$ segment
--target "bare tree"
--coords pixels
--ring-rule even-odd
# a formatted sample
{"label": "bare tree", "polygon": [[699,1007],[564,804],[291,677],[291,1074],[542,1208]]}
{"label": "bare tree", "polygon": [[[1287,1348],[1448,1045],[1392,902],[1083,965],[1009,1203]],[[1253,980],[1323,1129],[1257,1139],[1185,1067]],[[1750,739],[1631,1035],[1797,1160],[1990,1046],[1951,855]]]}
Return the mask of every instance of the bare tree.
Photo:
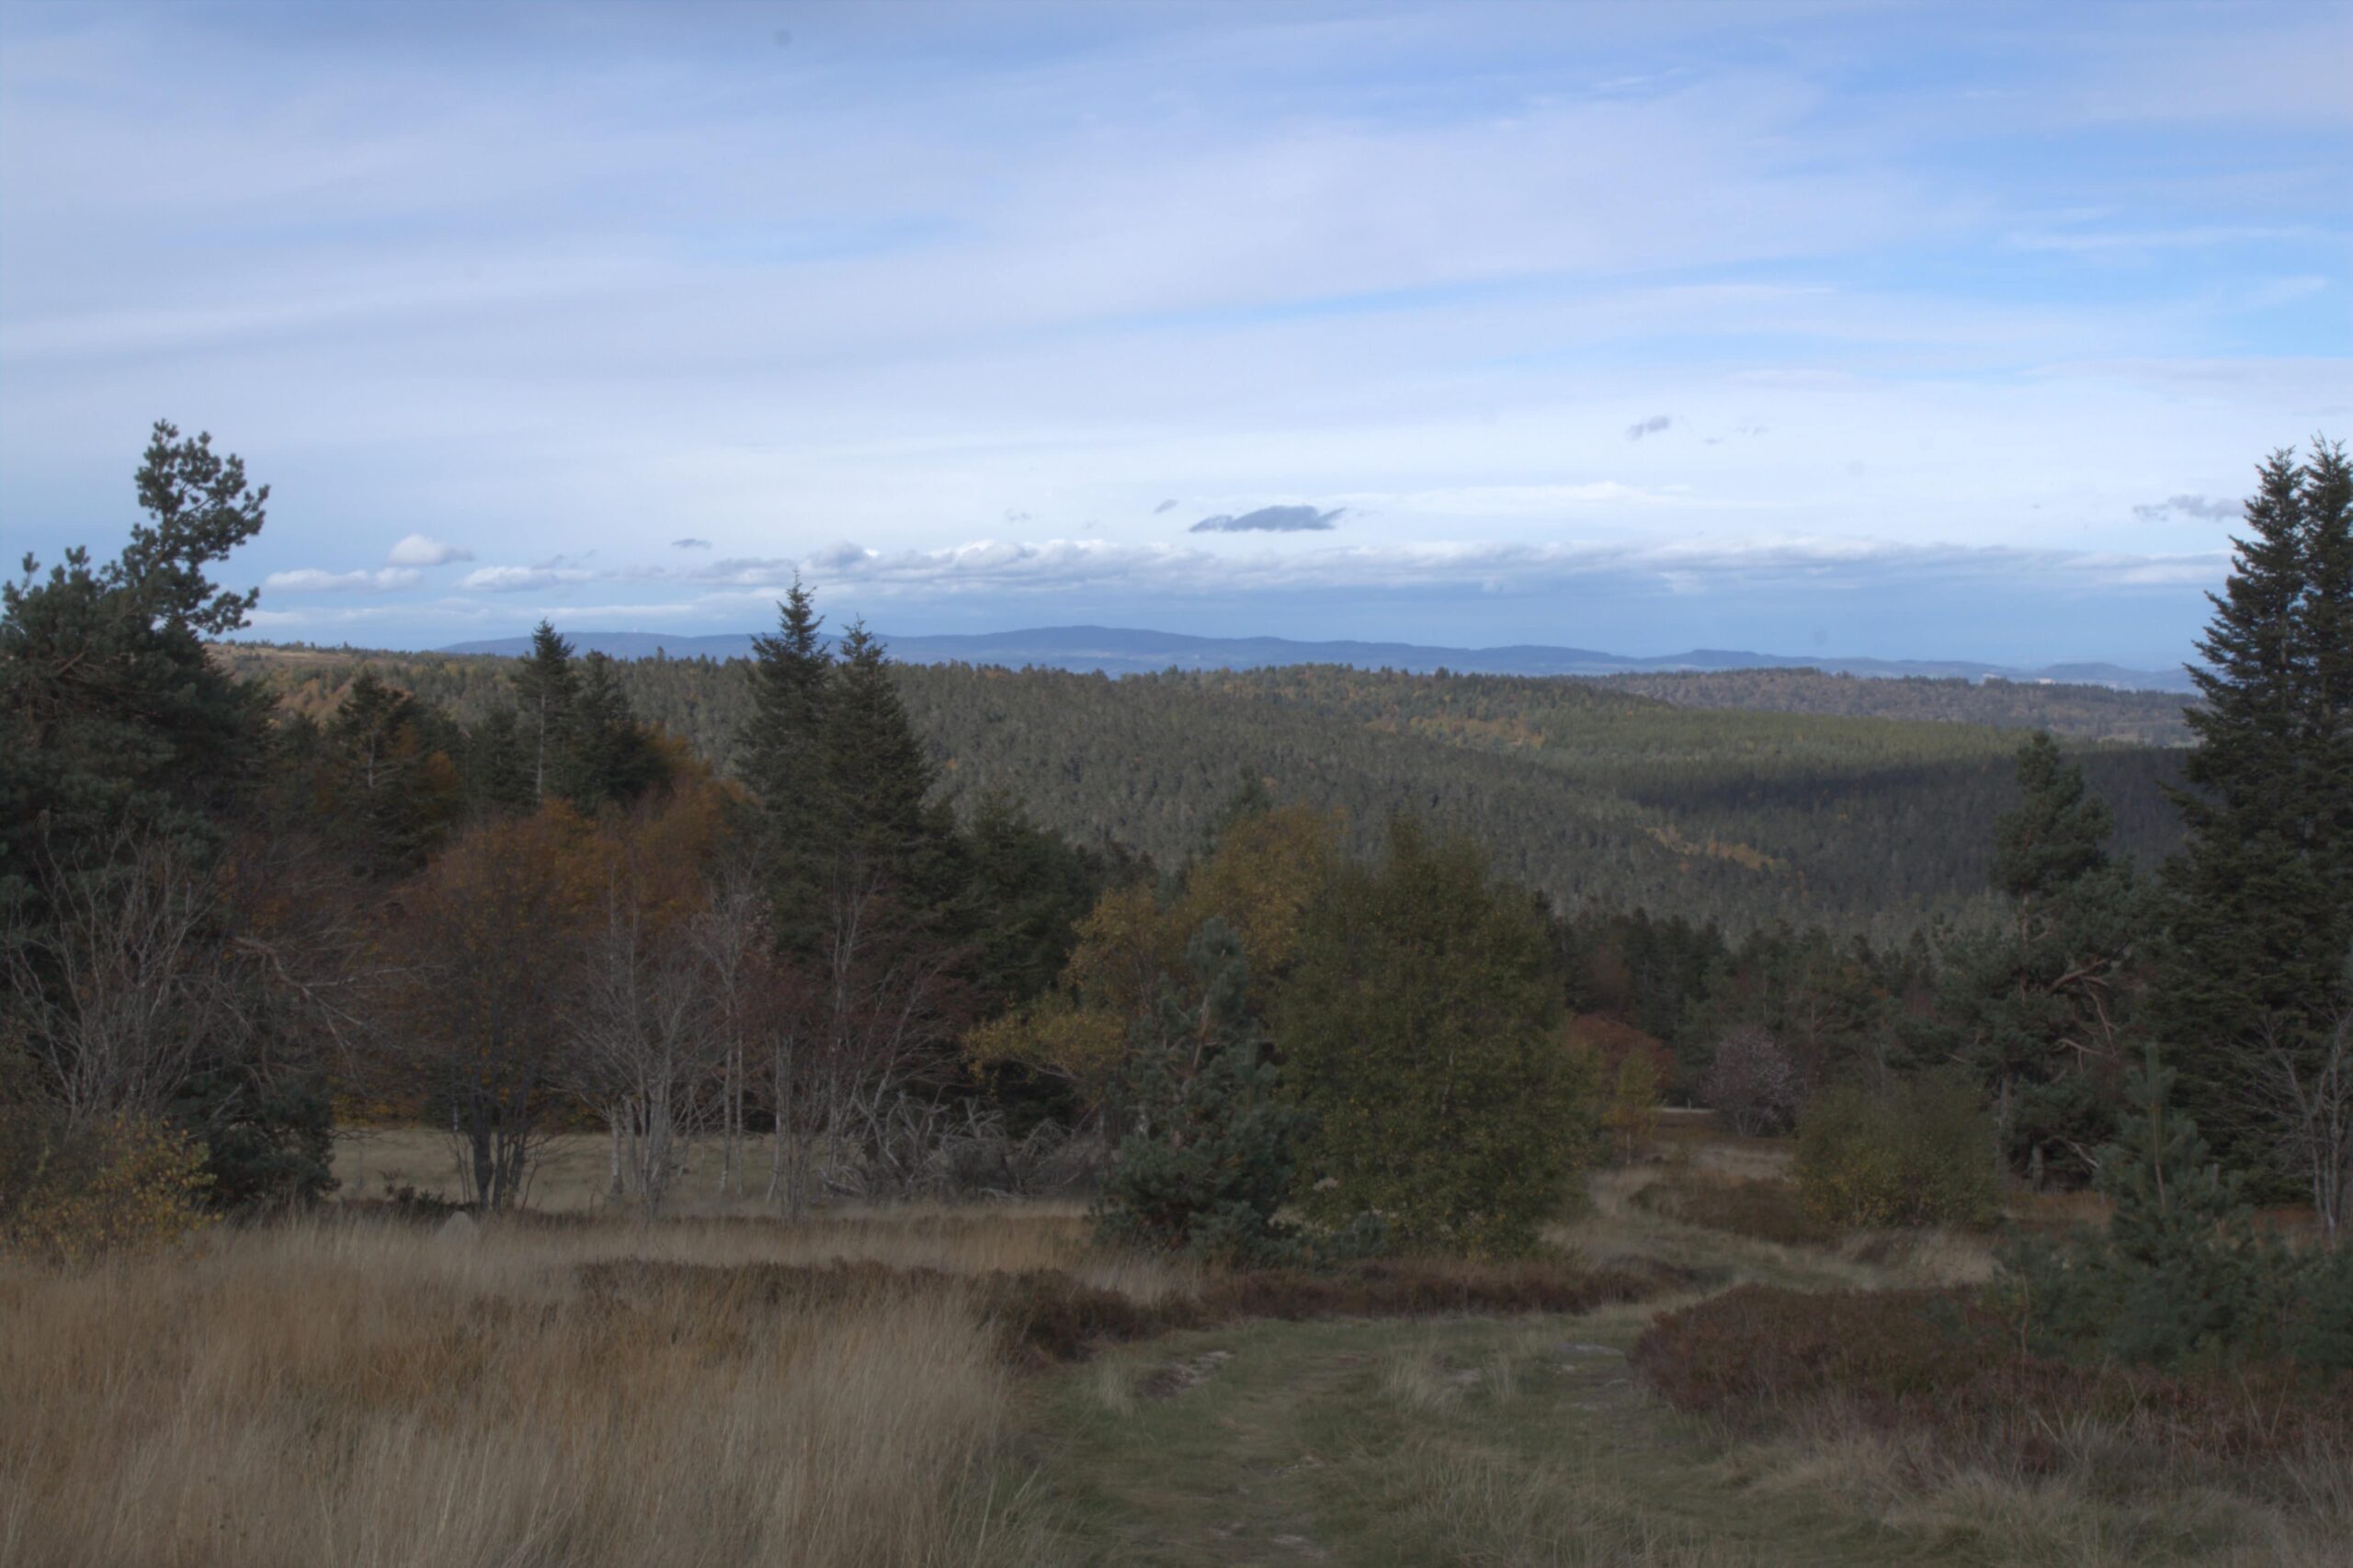
{"label": "bare tree", "polygon": [[143,836],[121,840],[103,869],[71,874],[51,867],[55,919],[8,948],[4,967],[13,1002],[7,1012],[9,1032],[41,1068],[69,1128],[85,1128],[117,1115],[154,1115],[174,1096],[219,1035],[236,1027],[217,886],[201,867],[163,837]]}
{"label": "bare tree", "polygon": [[1758,1024],[1741,1024],[1728,1029],[1716,1045],[1713,1063],[1702,1085],[1705,1103],[1723,1113],[1742,1136],[1760,1136],[1785,1130],[1793,1120],[1803,1097],[1804,1079],[1774,1034]]}
{"label": "bare tree", "polygon": [[719,1082],[721,1136],[720,1195],[732,1196],[739,1189],[752,1051],[763,1025],[761,1007],[767,977],[765,902],[748,868],[739,864],[723,869],[712,884],[709,903],[691,921],[690,937],[711,990],[712,1022],[720,1041]]}
{"label": "bare tree", "polygon": [[2249,1082],[2243,1085],[2244,1117],[2251,1133],[2268,1145],[2290,1175],[2307,1186],[2326,1246],[2333,1251],[2343,1245],[2346,1230],[2353,1221],[2353,1010],[2342,1010],[2316,1040],[2279,1019],[2266,1028],[2263,1046],[2253,1057]]}
{"label": "bare tree", "polygon": [[908,1108],[901,1104],[938,1066],[961,1023],[961,989],[954,974],[955,949],[900,919],[886,881],[846,857],[835,864],[818,983],[823,1031],[814,1077],[824,1130],[822,1145],[828,1186],[844,1190],[869,1190],[879,1183],[896,1186],[904,1175]]}
{"label": "bare tree", "polygon": [[608,900],[606,926],[591,944],[587,964],[569,1008],[579,1046],[566,1070],[575,1091],[607,1119],[613,1142],[620,1194],[652,1214],[659,1210],[681,1171],[692,1139],[719,1109],[717,1096],[708,1093],[724,1059],[729,1039],[720,1020],[719,989],[696,943],[686,934],[654,927],[618,887]]}

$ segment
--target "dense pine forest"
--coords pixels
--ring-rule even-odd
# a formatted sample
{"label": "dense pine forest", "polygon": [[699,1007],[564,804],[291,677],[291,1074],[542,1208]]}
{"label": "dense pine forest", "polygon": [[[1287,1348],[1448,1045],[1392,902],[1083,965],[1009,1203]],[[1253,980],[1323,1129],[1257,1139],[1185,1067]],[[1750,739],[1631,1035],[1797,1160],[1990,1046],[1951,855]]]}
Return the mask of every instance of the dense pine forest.
{"label": "dense pine forest", "polygon": [[1875,678],[1802,669],[1760,669],[1601,676],[1598,684],[1686,707],[1966,722],[2012,729],[2046,729],[2063,736],[2156,745],[2187,745],[2192,738],[2180,697],[2168,693],[2073,684],[1920,677]]}
{"label": "dense pine forest", "polygon": [[[1337,810],[1351,850],[1370,853],[1392,812],[1407,809],[1487,843],[1504,870],[1565,907],[1598,903],[1748,930],[1780,920],[1894,938],[1983,901],[1994,818],[2017,799],[2011,758],[2018,738],[1990,724],[1759,710],[1693,710],[1608,681],[1370,672],[1324,666],[1113,678],[1053,671],[893,665],[893,678],[947,794],[964,812],[1000,796],[1074,842],[1119,846],[1168,865],[1183,860],[1238,788],[1254,783],[1278,800]],[[232,645],[217,650],[231,668],[264,680],[291,714],[329,716],[361,671],[371,671],[468,727],[512,707],[510,660]],[[731,778],[740,770],[740,732],[753,699],[749,662],[659,659],[612,663],[611,676],[633,708]],[[1949,682],[1883,682],[1760,671],[1771,707],[1811,691],[1885,687],[1890,707],[2001,715],[2061,730],[2168,701],[2178,726],[2178,701],[2078,687],[1984,689]],[[2181,759],[2167,747],[2086,744],[2082,765],[2117,813],[2122,852],[2152,865],[2177,843],[2177,818],[2164,798]],[[1740,677],[1683,676],[1713,691]]]}

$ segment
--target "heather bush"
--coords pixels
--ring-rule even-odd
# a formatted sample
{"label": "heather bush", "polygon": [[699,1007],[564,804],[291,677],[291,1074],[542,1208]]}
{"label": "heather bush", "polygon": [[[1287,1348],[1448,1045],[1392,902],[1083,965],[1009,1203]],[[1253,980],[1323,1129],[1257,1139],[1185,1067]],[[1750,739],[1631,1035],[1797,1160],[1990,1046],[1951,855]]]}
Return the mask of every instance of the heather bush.
{"label": "heather bush", "polygon": [[1756,1426],[1790,1421],[1813,1407],[1835,1405],[1881,1429],[1928,1431],[1966,1454],[2042,1471],[2063,1462],[2063,1432],[2096,1424],[2124,1443],[2143,1445],[2150,1455],[2184,1454],[2201,1460],[2263,1460],[2340,1449],[2353,1442],[2353,1377],[2311,1380],[2280,1364],[2177,1374],[2115,1365],[2084,1365],[2022,1350],[1999,1320],[1962,1291],[1925,1290],[1809,1292],[1751,1285],[1662,1316],[1633,1347],[1632,1361],[1676,1407]]}
{"label": "heather bush", "polygon": [[1846,1085],[1817,1095],[1801,1119],[1793,1174],[1807,1212],[1824,1223],[1857,1228],[1985,1223],[1997,1214],[1999,1191],[1992,1130],[1968,1085],[1944,1074],[1928,1074],[1904,1082],[1890,1093],[1874,1095]]}

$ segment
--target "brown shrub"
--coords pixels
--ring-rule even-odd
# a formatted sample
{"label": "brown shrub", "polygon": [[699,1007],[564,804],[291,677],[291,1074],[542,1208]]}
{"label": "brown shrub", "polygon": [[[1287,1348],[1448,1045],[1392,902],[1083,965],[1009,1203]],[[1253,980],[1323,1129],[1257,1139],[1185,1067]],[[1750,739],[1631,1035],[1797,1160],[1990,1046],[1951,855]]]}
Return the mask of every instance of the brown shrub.
{"label": "brown shrub", "polygon": [[2353,1446],[2353,1376],[2321,1381],[2279,1365],[2204,1375],[2167,1375],[2139,1369],[2070,1364],[2023,1354],[2000,1338],[1967,1292],[1923,1290],[1814,1293],[1746,1285],[1660,1319],[1635,1346],[1632,1359],[1672,1404],[1749,1425],[1788,1421],[1825,1403],[1837,1403],[1879,1428],[1925,1431],[1966,1449],[2047,1470],[2061,1459],[2059,1434],[2090,1423],[2162,1453],[2204,1460],[2263,1460]]}
{"label": "brown shrub", "polygon": [[804,1312],[901,1298],[949,1298],[964,1303],[994,1327],[1006,1356],[1019,1363],[1044,1364],[1082,1358],[1098,1347],[1174,1330],[1257,1318],[1302,1321],[1321,1318],[1581,1312],[1655,1293],[1675,1280],[1663,1274],[1591,1269],[1568,1262],[1469,1263],[1448,1259],[1371,1262],[1331,1273],[1263,1269],[1212,1276],[1195,1295],[1174,1294],[1150,1303],[1081,1282],[1057,1268],[960,1274],[926,1267],[898,1268],[867,1261],[806,1266],[776,1263],[711,1264],[632,1258],[588,1262],[578,1270],[587,1298],[607,1309],[674,1313],[681,1297],[706,1304],[713,1321],[745,1324],[758,1312]]}
{"label": "brown shrub", "polygon": [[1456,1314],[1586,1312],[1602,1304],[1636,1300],[1658,1292],[1667,1282],[1663,1274],[1594,1269],[1566,1261],[1539,1260],[1507,1263],[1408,1259],[1366,1263],[1327,1275],[1282,1270],[1239,1273],[1211,1278],[1199,1298],[1202,1311],[1218,1319],[1265,1317],[1291,1320],[1330,1317],[1382,1317]]}

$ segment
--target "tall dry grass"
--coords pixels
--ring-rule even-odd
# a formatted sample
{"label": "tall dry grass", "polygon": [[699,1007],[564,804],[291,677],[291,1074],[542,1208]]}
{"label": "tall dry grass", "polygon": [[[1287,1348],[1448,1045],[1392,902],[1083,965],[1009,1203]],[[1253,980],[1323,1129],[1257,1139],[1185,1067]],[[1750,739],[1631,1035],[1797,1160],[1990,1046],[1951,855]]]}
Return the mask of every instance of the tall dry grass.
{"label": "tall dry grass", "polygon": [[1052,1551],[1025,1525],[1006,1448],[1011,1375],[973,1303],[937,1291],[780,1310],[682,1290],[620,1302],[581,1290],[577,1266],[599,1258],[652,1256],[719,1263],[859,1257],[963,1270],[1026,1265],[1063,1250],[1063,1221],[939,1213],[830,1225],[489,1226],[470,1239],[382,1224],[321,1224],[218,1236],[195,1252],[67,1274],[0,1264],[0,1562],[46,1565],[421,1568],[788,1563],[817,1568],[1051,1561]]}

